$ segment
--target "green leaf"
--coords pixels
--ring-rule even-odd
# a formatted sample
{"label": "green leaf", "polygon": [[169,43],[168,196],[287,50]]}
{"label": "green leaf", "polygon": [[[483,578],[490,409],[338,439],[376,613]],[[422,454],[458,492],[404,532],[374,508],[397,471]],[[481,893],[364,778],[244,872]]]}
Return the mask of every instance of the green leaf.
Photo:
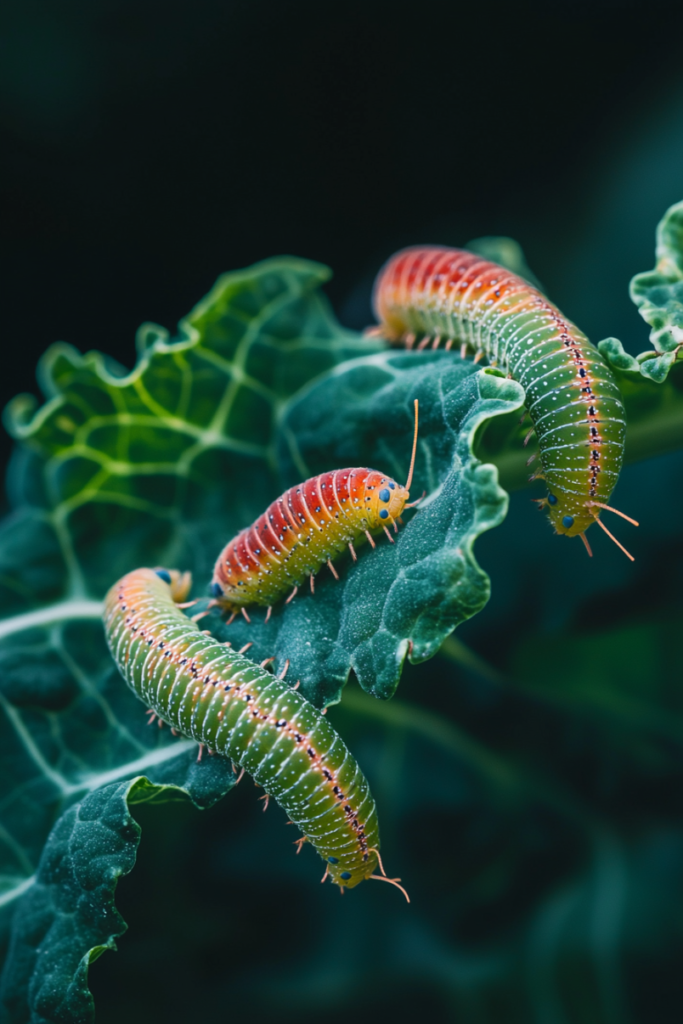
{"label": "green leaf", "polygon": [[319,289],[330,273],[319,265],[290,258],[266,261],[249,270],[226,275],[183,322],[174,341],[162,329],[148,324],[138,332],[139,362],[130,375],[96,352],[82,357],[68,345],[53,345],[39,365],[39,379],[47,401],[41,408],[31,396],[18,396],[6,410],[5,422],[21,444],[10,467],[8,494],[12,511],[0,527],[0,791],[3,809],[0,831],[0,901],[5,921],[33,878],[47,834],[64,809],[97,787],[142,773],[187,790],[198,805],[207,806],[232,787],[231,766],[222,759],[195,765],[196,746],[146,726],[142,705],[123,683],[106,648],[101,622],[101,600],[107,588],[124,573],[142,564],[176,564],[196,572],[202,591],[220,544],[259,512],[277,487],[274,471],[276,425],[287,398],[313,376],[373,345],[339,327]]}
{"label": "green leaf", "polygon": [[631,280],[630,295],[644,320],[652,327],[650,338],[655,350],[643,353],[638,357],[641,373],[646,377],[658,383],[663,382],[674,363],[683,344],[683,201],[670,207],[657,227],[656,238],[656,266],[652,271],[638,274]]}
{"label": "green leaf", "polygon": [[[275,609],[270,624],[237,622],[228,633],[233,642],[252,641],[254,660],[276,653],[278,667],[289,657],[306,693],[319,704],[336,700],[351,666],[371,693],[391,695],[411,640],[414,660],[428,658],[457,623],[479,611],[488,598],[489,582],[471,554],[475,537],[503,519],[508,504],[494,472],[471,456],[474,434],[487,419],[520,407],[522,389],[496,371],[483,371],[449,353],[398,354],[338,327],[318,289],[328,271],[305,261],[280,258],[223,278],[181,325],[177,339],[149,324],[138,333],[139,362],[131,374],[95,352],[82,357],[68,345],[52,346],[38,369],[46,404],[21,395],[6,410],[6,424],[20,443],[8,478],[11,513],[0,528],[0,788],[4,808],[0,836],[0,904],[6,933],[13,910],[19,907],[3,989],[14,1006],[27,999],[36,1015],[41,999],[88,1016],[91,1005],[86,982],[87,962],[110,945],[122,924],[113,910],[113,877],[131,867],[134,848],[125,845],[127,781],[142,774],[167,797],[182,790],[199,806],[209,806],[234,785],[230,763],[219,757],[196,763],[196,745],[147,725],[142,705],[121,681],[105,645],[100,617],[102,596],[115,579],[137,566],[164,564],[194,571],[196,592],[204,593],[217,552],[285,487],[310,472],[367,461],[400,476],[406,473],[412,429],[412,397],[421,402],[420,452],[414,494],[425,486],[431,497],[391,545],[360,549],[358,565],[342,562],[343,582],[321,581],[317,593]],[[48,884],[65,835],[71,844],[85,807],[94,832],[119,835],[115,865],[104,866],[91,906],[93,921],[81,930],[73,913],[48,919],[59,900],[79,897],[70,881],[62,896]],[[58,950],[66,917],[81,936],[65,958]],[[31,946],[34,916],[44,923],[46,939]]]}
{"label": "green leaf", "polygon": [[119,877],[129,873],[134,866],[141,830],[129,810],[129,804],[155,801],[167,797],[167,787],[154,785],[142,777],[131,781],[109,783],[68,809],[54,826],[45,845],[35,877],[16,914],[10,948],[0,984],[0,1017],[9,1024],[67,1021],[71,1024],[83,1024],[94,1020],[94,1002],[88,987],[88,967],[107,949],[116,949],[116,940],[127,928],[113,901]]}

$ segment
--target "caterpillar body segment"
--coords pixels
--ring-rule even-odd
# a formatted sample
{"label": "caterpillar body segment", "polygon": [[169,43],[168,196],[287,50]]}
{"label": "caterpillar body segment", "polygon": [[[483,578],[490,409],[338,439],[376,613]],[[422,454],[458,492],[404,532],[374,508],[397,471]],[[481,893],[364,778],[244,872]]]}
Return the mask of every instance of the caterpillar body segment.
{"label": "caterpillar body segment", "polygon": [[378,864],[379,836],[375,804],[363,774],[338,734],[318,710],[279,678],[204,633],[177,607],[189,591],[189,576],[172,571],[141,568],[125,576],[111,588],[106,598],[104,620],[108,644],[121,674],[134,691],[162,721],[247,771],[281,806],[326,861],[327,872],[338,886],[351,888],[372,875]]}
{"label": "caterpillar body segment", "polygon": [[380,333],[392,342],[424,345],[455,344],[500,367],[525,388],[527,408],[539,442],[542,472],[535,476],[545,480],[549,495],[539,503],[548,510],[555,532],[569,536],[583,535],[587,528],[599,519],[600,509],[606,507],[622,466],[625,435],[625,411],[615,379],[596,347],[543,294],[514,273],[465,250],[416,246],[393,255],[377,277],[374,293],[374,309],[380,325],[373,333]]}

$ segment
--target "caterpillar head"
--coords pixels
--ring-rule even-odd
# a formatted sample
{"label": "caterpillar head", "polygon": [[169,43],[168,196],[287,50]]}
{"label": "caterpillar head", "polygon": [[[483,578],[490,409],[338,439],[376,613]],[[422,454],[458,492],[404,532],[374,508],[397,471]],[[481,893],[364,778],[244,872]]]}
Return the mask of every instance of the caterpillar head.
{"label": "caterpillar head", "polygon": [[363,507],[367,516],[369,529],[374,529],[390,525],[399,518],[410,496],[410,492],[405,488],[390,478],[372,470],[366,478],[363,500]]}
{"label": "caterpillar head", "polygon": [[[386,874],[378,850],[373,848],[367,851],[366,855],[367,859],[360,864],[355,861],[344,866],[336,856],[326,856],[326,871],[323,881],[329,874],[335,884],[339,885],[341,889],[354,887],[362,881],[366,879],[383,881],[396,887],[404,896],[407,902],[411,903],[407,892],[400,884],[401,878],[389,878]],[[378,866],[381,874],[373,873]]]}
{"label": "caterpillar head", "polygon": [[602,521],[598,511],[602,509],[613,513],[635,526],[639,525],[637,521],[603,502],[589,500],[583,505],[575,505],[569,509],[565,500],[560,500],[554,493],[549,493],[546,499],[541,499],[541,507],[547,507],[556,533],[572,537],[580,536],[586,548],[588,555],[592,556],[591,548],[585,536],[586,529],[595,522],[630,560],[634,561],[633,556],[610,531]]}
{"label": "caterpillar head", "polygon": [[414,435],[410,466],[405,487],[390,478],[382,475],[375,471],[369,471],[365,481],[365,488],[363,498],[363,507],[366,511],[369,529],[385,527],[397,520],[408,502],[415,463],[418,429],[418,399],[414,400]]}
{"label": "caterpillar head", "polygon": [[326,857],[327,867],[327,872],[334,884],[344,888],[352,888],[371,876],[378,866],[378,858],[374,852],[370,852],[366,862],[359,862],[358,856],[348,859],[348,863],[343,862],[348,858],[341,858],[331,855]]}
{"label": "caterpillar head", "polygon": [[549,511],[549,516],[556,533],[571,537],[579,536],[584,533],[587,528],[595,522],[595,516],[589,509],[574,502],[569,503],[564,495],[560,498],[550,492],[544,502]]}

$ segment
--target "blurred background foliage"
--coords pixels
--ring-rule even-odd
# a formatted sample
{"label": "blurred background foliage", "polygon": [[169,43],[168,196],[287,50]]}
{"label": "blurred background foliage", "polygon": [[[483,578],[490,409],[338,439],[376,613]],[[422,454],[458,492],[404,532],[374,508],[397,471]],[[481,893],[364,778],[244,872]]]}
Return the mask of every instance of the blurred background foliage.
{"label": "blurred background foliage", "polygon": [[[648,330],[627,297],[629,277],[652,266],[654,227],[666,207],[683,196],[683,79],[679,60],[683,7],[670,3],[609,0],[474,4],[437,2],[428,6],[377,0],[323,6],[310,0],[44,2],[7,0],[0,15],[0,254],[3,288],[3,400],[31,388],[37,356],[57,337],[133,365],[135,328],[147,319],[172,327],[221,272],[282,251],[320,260],[336,269],[328,291],[343,324],[360,328],[370,321],[369,292],[378,266],[398,246],[423,240],[457,245],[482,234],[514,236],[553,300],[594,339],[615,335],[633,355],[647,348]],[[477,557],[493,578],[491,603],[424,666],[406,668],[399,698],[384,705],[352,688],[331,715],[366,771],[381,809],[384,850],[412,894],[410,909],[387,887],[364,886],[344,896],[317,884],[311,850],[296,858],[279,809],[262,816],[253,788],[244,786],[208,812],[177,805],[135,809],[144,833],[136,870],[119,885],[117,903],[131,930],[90,971],[100,1022],[185,1021],[199,1016],[339,1022],[357,1013],[383,1020],[416,1017],[480,1024],[664,1024],[681,1020],[683,900],[683,719],[679,625],[683,576],[683,456],[676,452],[625,468],[617,503],[643,525],[628,538],[637,560],[633,567],[605,540],[590,563],[550,533],[523,490],[513,494],[507,522],[478,541]]]}

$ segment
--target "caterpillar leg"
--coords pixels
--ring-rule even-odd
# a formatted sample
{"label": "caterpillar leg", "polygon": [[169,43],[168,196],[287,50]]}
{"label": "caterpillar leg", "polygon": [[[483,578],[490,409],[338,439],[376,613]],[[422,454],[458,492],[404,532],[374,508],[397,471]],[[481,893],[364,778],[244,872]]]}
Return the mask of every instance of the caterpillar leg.
{"label": "caterpillar leg", "polygon": [[335,579],[339,581],[339,576],[330,559],[327,560],[327,565]]}
{"label": "caterpillar leg", "polygon": [[313,595],[315,591],[314,578],[314,574],[310,574],[310,590]]}
{"label": "caterpillar leg", "polygon": [[417,350],[420,351],[424,350],[427,347],[431,340],[431,336],[425,336],[420,342],[417,347]]}
{"label": "caterpillar leg", "polygon": [[286,675],[290,665],[290,660],[286,659],[283,669],[279,672],[277,678],[283,680]]}
{"label": "caterpillar leg", "polygon": [[297,847],[296,854],[300,854],[303,844],[309,841],[308,837],[304,835],[294,842],[293,846],[294,845]]}
{"label": "caterpillar leg", "polygon": [[268,622],[271,616],[272,612],[272,606],[268,606],[266,614],[264,621],[266,623]]}
{"label": "caterpillar leg", "polygon": [[354,548],[352,543],[350,541],[348,545],[354,562],[357,561],[357,555]]}
{"label": "caterpillar leg", "polygon": [[530,428],[525,437],[523,442],[523,446],[526,447],[528,444],[535,431],[534,427]]}
{"label": "caterpillar leg", "polygon": [[374,549],[376,548],[376,544],[373,537],[372,536],[367,529],[366,531],[364,531],[367,538],[372,548]]}
{"label": "caterpillar leg", "polygon": [[267,811],[269,803],[270,796],[267,792],[265,795],[259,798],[260,800],[264,801],[263,811],[264,813]]}
{"label": "caterpillar leg", "polygon": [[384,531],[389,541],[393,544],[395,543],[393,538],[389,530],[386,526],[383,526]]}
{"label": "caterpillar leg", "polygon": [[285,602],[285,604],[289,604],[294,598],[296,595],[298,591],[298,586],[294,586],[294,587],[292,591],[288,597]]}

